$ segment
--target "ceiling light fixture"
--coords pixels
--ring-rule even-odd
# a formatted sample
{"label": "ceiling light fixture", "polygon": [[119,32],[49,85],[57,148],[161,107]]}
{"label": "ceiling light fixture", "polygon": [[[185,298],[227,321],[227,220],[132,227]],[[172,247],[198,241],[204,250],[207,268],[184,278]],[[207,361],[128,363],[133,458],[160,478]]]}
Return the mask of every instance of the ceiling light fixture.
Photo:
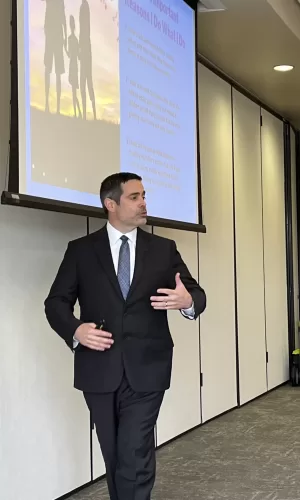
{"label": "ceiling light fixture", "polygon": [[294,66],[290,65],[276,65],[278,66],[274,66],[274,70],[277,71],[282,72],[286,72],[290,71],[294,69]]}
{"label": "ceiling light fixture", "polygon": [[197,11],[200,13],[214,12],[227,10],[225,6],[221,0],[198,0],[197,3]]}

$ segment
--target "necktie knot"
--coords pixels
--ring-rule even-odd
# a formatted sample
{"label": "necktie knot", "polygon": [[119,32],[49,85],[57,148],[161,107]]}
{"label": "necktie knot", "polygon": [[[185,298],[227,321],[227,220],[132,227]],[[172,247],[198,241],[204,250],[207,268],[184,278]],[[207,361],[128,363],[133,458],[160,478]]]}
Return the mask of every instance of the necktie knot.
{"label": "necktie knot", "polygon": [[124,236],[120,236],[122,237],[120,238],[123,244],[124,244],[128,241],[128,237],[126,235],[122,235]]}

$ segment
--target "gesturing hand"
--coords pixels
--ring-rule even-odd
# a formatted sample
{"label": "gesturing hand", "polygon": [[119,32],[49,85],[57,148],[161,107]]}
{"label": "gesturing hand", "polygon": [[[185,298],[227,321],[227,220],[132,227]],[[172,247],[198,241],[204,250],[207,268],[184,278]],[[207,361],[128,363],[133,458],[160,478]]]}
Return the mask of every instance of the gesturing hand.
{"label": "gesturing hand", "polygon": [[193,302],[192,297],[185,287],[180,278],[180,273],[177,273],[175,277],[176,287],[174,290],[170,289],[158,289],[157,293],[165,294],[165,296],[153,296],[150,298],[152,307],[157,310],[176,310],[187,309],[191,307]]}
{"label": "gesturing hand", "polygon": [[112,339],[112,334],[103,330],[96,329],[96,323],[84,323],[78,327],[75,333],[74,338],[83,345],[91,349],[100,351],[104,351],[110,348],[114,341]]}

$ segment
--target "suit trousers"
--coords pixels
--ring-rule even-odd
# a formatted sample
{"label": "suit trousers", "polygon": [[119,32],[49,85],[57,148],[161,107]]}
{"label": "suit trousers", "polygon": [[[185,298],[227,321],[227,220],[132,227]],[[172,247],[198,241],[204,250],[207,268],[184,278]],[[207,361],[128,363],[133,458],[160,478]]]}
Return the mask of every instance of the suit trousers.
{"label": "suit trousers", "polygon": [[117,392],[107,393],[83,393],[92,417],[92,421],[95,425],[98,438],[106,467],[106,474],[108,487],[111,500],[150,500],[152,490],[155,482],[156,466],[154,430],[164,395],[164,391],[160,392],[136,393],[130,386],[125,374]]}

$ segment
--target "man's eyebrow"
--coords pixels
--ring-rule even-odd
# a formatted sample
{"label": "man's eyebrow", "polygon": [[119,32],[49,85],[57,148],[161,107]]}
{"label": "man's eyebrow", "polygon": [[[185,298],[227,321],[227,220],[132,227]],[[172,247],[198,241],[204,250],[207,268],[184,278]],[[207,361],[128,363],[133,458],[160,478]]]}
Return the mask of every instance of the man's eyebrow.
{"label": "man's eyebrow", "polygon": [[[132,193],[131,193],[127,196],[130,196],[128,197],[141,194],[140,192],[134,192]],[[143,195],[145,195],[145,191],[142,192]]]}

